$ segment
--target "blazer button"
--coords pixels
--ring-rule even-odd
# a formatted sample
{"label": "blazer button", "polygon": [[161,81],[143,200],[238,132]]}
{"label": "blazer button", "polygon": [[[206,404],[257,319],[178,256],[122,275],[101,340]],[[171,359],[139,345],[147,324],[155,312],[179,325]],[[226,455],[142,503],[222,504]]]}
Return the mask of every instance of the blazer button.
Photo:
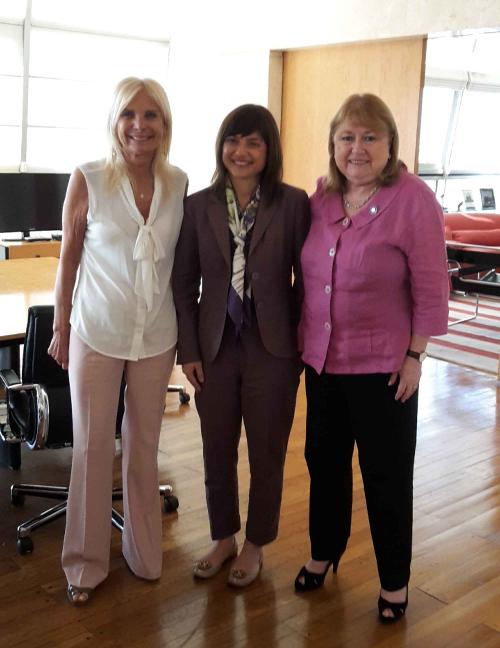
{"label": "blazer button", "polygon": [[258,280],[260,275],[259,276],[259,272],[253,272],[252,275],[252,279],[254,280]]}
{"label": "blazer button", "polygon": [[258,301],[260,302],[257,302],[256,306],[258,310],[262,310],[264,307],[264,302],[262,301]]}

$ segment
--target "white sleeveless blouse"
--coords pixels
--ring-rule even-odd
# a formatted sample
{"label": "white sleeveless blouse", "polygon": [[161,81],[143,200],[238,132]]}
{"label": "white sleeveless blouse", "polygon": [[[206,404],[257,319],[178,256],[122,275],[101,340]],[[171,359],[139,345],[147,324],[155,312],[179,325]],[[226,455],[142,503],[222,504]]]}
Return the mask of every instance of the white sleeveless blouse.
{"label": "white sleeveless blouse", "polygon": [[89,198],[87,226],[70,321],[72,327],[81,339],[94,350],[108,356],[130,360],[136,360],[157,355],[173,347],[177,341],[177,323],[171,284],[171,275],[175,249],[182,221],[183,203],[187,182],[187,175],[176,167],[168,165],[168,182],[166,190],[159,177],[155,177],[154,191],[147,224],[137,208],[129,180],[125,176],[117,188],[111,191],[105,186],[104,159],[79,166],[86,180]]}

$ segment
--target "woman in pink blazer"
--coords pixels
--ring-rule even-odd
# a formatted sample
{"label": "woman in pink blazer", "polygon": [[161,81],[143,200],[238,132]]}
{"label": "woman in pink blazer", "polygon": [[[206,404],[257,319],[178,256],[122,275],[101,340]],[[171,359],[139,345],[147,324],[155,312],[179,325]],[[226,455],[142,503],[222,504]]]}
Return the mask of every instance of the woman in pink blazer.
{"label": "woman in pink blazer", "polygon": [[[194,576],[207,579],[217,574],[228,559],[235,558],[228,579],[229,584],[240,587],[250,584],[259,574],[262,564],[262,547],[277,536],[286,448],[293,418],[301,367],[297,344],[297,329],[303,292],[300,268],[300,252],[309,227],[309,207],[306,193],[281,182],[282,158],[278,129],[270,112],[259,105],[243,105],[231,112],[223,121],[216,142],[216,169],[211,186],[186,198],[184,219],[176,252],[173,275],[174,297],[179,323],[178,362],[196,391],[196,403],[201,422],[207,501],[213,547],[194,565]],[[242,420],[246,431],[251,478],[245,539],[239,556],[235,535],[240,529],[237,472],[238,449]]]}
{"label": "woman in pink blazer", "polygon": [[356,443],[381,586],[378,605],[381,623],[392,623],[403,616],[407,607],[412,541],[412,491],[417,422],[418,386],[428,337],[447,332],[448,286],[442,211],[430,189],[398,160],[398,134],[394,118],[383,101],[371,94],[349,96],[332,120],[329,139],[330,165],[328,178],[321,178],[311,199],[312,225],[301,255],[305,293],[300,329],[306,378],[307,408],[306,457],[311,479],[309,528],[312,554],[297,576],[295,587],[300,593],[320,588],[330,565],[335,572],[350,535],[352,499],[352,454]]}

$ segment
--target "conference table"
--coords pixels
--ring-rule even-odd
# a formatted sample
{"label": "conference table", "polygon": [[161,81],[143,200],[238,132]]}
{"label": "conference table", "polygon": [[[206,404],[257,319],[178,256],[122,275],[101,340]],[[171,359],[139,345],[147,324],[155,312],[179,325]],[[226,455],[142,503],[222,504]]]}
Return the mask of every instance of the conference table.
{"label": "conference table", "polygon": [[0,346],[15,346],[23,343],[27,320],[27,313],[30,305],[54,304],[54,287],[56,272],[59,260],[51,257],[36,257],[32,258],[11,259],[0,261]]}
{"label": "conference table", "polygon": [[[59,260],[52,257],[28,258],[12,259],[0,261],[0,350],[8,349],[1,354],[8,359],[8,365],[19,373],[20,369],[20,347],[24,341],[27,319],[28,308],[33,305],[54,304],[54,287],[56,272]],[[20,467],[20,444],[4,444],[0,439],[0,461],[15,469]],[[6,362],[4,358],[4,367]]]}

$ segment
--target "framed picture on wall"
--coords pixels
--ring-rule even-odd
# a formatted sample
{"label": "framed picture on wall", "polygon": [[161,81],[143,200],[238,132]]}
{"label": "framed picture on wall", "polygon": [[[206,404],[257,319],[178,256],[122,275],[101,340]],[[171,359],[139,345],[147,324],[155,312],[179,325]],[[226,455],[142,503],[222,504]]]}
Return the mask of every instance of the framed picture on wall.
{"label": "framed picture on wall", "polygon": [[462,191],[464,200],[464,206],[467,212],[468,211],[474,211],[475,209],[475,205],[473,197],[473,193],[472,190],[467,189],[463,189]]}
{"label": "framed picture on wall", "polygon": [[483,210],[495,209],[496,207],[494,192],[493,188],[481,188],[480,191],[482,207]]}

